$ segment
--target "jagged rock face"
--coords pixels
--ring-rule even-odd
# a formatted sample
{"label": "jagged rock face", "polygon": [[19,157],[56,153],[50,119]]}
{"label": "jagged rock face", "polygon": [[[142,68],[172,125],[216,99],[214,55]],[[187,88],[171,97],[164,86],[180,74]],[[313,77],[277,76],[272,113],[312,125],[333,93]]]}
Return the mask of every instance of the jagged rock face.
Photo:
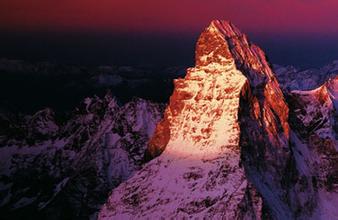
{"label": "jagged rock face", "polygon": [[306,213],[314,219],[335,219],[338,213],[332,206],[338,203],[338,168],[337,163],[338,155],[337,126],[338,122],[337,105],[337,98],[338,78],[336,76],[315,90],[305,91],[292,91],[288,98],[291,111],[290,116],[291,126],[293,131],[291,140],[295,158],[298,175],[293,181],[292,187],[297,198],[303,206],[298,208],[300,214]]}
{"label": "jagged rock face", "polygon": [[[262,124],[265,128],[271,141],[278,145],[283,146],[287,143],[289,129],[288,124],[288,108],[283,98],[283,95],[262,50],[258,47],[249,43],[246,36],[239,31],[236,27],[229,23],[220,21],[213,21],[209,27],[202,33],[197,43],[196,50],[196,67],[193,69],[188,69],[186,79],[189,79],[189,73],[195,69],[206,67],[206,75],[198,75],[201,79],[207,75],[217,75],[217,71],[224,71],[224,67],[228,66],[232,63],[235,63],[235,68],[241,71],[241,74],[245,76],[249,81],[250,86],[245,88],[253,87],[254,93],[256,105],[255,113],[258,117],[263,114]],[[180,100],[181,96],[188,96],[184,98],[189,98],[189,91],[180,92],[180,87],[184,87],[185,80],[175,80],[175,90],[170,100],[172,107],[167,108],[163,121],[158,125],[157,130],[150,143],[149,150],[153,157],[162,152],[168,142],[172,132],[170,128],[171,124],[170,120],[181,107],[177,100]],[[258,96],[264,96],[263,101],[257,99]],[[260,112],[259,108],[264,109],[264,112]],[[278,121],[279,125],[275,119],[275,117]],[[234,78],[237,76],[230,76]]]}
{"label": "jagged rock face", "polygon": [[[280,202],[275,207],[271,207],[276,213],[283,212],[287,218],[291,209],[280,200],[286,194],[281,189],[281,177],[290,159],[289,144],[288,109],[277,81],[268,63],[262,50],[249,42],[246,36],[230,23],[219,21],[213,21],[209,27],[201,34],[196,47],[196,68],[188,69],[186,78],[175,82],[175,90],[171,99],[170,105],[167,109],[163,120],[158,126],[155,135],[150,142],[149,151],[154,157],[170,145],[170,140],[179,135],[191,137],[197,136],[198,132],[189,130],[176,130],[183,124],[190,125],[197,122],[201,126],[200,116],[209,110],[216,111],[227,114],[239,114],[241,122],[241,131],[236,134],[236,138],[240,140],[242,159],[248,175],[262,191],[267,198],[272,198]],[[227,100],[234,90],[227,88],[231,81],[226,82],[216,85],[224,96],[214,97],[215,89],[209,87],[209,83],[201,81],[207,78],[217,78],[216,82],[220,82],[223,71],[230,79],[243,78],[241,83],[235,82],[240,88],[240,93],[235,93],[236,97],[240,96],[240,103],[234,106],[234,110],[229,110],[227,106],[214,106],[209,104],[204,108],[198,105],[185,114],[194,115],[193,121],[186,117],[184,122],[178,120],[178,116],[182,110],[190,109],[193,104],[187,105],[185,100],[199,100],[196,90],[206,93],[210,100],[215,99]],[[211,148],[215,145],[209,140],[217,140],[210,135],[216,134],[217,129],[208,129],[210,134],[202,138],[202,144]],[[219,119],[210,113],[207,118],[213,122]],[[225,136],[223,129],[227,127],[221,121],[222,125],[219,130],[224,133],[219,136]],[[228,66],[238,71],[238,75],[232,74]],[[194,86],[196,78],[203,87]],[[206,73],[198,73],[198,69],[204,69]],[[269,175],[275,176],[274,181]],[[184,143],[182,139],[177,143]],[[261,182],[267,182],[263,186]]]}
{"label": "jagged rock face", "polygon": [[11,141],[2,143],[13,143],[9,145],[1,145],[0,150],[0,210],[3,219],[23,218],[28,215],[33,218],[54,219],[81,219],[96,218],[97,212],[107,197],[108,192],[127,178],[141,166],[147,142],[154,131],[155,126],[162,116],[163,109],[162,105],[154,104],[144,100],[136,99],[122,106],[118,105],[115,99],[107,95],[103,98],[87,98],[73,114],[72,118],[63,125],[55,122],[52,118],[53,113],[49,109],[42,111],[27,119],[29,131],[50,131],[54,132],[44,133],[43,139],[36,139],[34,144],[28,145],[26,139]]}
{"label": "jagged rock face", "polygon": [[[242,34],[231,23],[219,21],[213,21],[210,25],[201,35],[197,43],[196,52],[196,67],[188,69],[185,79],[175,80],[175,89],[165,113],[164,118],[158,125],[154,136],[150,141],[148,151],[152,157],[159,156],[153,160],[134,176],[116,189],[112,194],[100,214],[100,219],[119,218],[183,218],[187,217],[194,218],[259,219],[263,216],[261,197],[255,191],[246,175],[244,167],[240,166],[242,149],[239,143],[246,144],[246,152],[260,150],[258,145],[263,144],[264,152],[257,152],[245,159],[256,159],[269,160],[265,163],[255,163],[261,172],[262,180],[272,180],[264,177],[265,171],[276,175],[278,168],[283,169],[286,164],[283,159],[288,157],[288,134],[289,130],[288,119],[288,108],[283,99],[283,95],[262,51],[256,46],[249,43],[246,37]],[[251,120],[252,124],[246,124],[252,133],[241,134],[241,126],[239,122],[239,115]],[[246,115],[240,111],[244,102],[250,114]],[[280,177],[268,184],[264,187],[268,187],[276,183],[278,189]],[[256,141],[256,145],[250,145],[250,141]],[[255,195],[254,198],[247,199],[248,195]],[[245,162],[247,166],[252,165],[249,161]],[[272,196],[270,191],[264,196]],[[286,207],[284,212],[290,211]],[[248,203],[243,201],[252,201]]]}

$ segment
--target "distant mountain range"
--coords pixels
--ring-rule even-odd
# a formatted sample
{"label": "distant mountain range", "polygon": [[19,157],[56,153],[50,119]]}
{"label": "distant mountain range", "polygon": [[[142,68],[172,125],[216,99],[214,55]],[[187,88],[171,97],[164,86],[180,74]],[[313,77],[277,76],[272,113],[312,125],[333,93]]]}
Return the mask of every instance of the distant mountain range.
{"label": "distant mountain range", "polygon": [[103,97],[109,89],[120,102],[125,103],[129,101],[134,97],[138,97],[158,102],[167,102],[173,88],[172,80],[177,77],[184,76],[184,67],[173,67],[163,68],[119,66],[107,66],[91,67],[64,65],[42,62],[44,63],[33,63],[17,60],[0,59],[0,107],[3,111],[29,113],[31,114],[45,107],[50,107],[59,112],[69,111],[73,109],[86,97],[96,95]]}

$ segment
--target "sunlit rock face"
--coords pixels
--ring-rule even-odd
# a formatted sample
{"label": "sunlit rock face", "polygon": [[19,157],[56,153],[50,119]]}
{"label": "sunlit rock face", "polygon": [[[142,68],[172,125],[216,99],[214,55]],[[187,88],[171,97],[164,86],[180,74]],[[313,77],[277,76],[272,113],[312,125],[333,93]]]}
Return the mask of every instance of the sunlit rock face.
{"label": "sunlit rock face", "polygon": [[[196,52],[196,67],[192,70],[204,69],[207,74],[198,74],[200,80],[204,80],[217,77],[216,81],[220,83],[220,76],[219,72],[223,72],[233,80],[237,78],[245,78],[245,82],[235,84],[241,87],[241,94],[235,93],[235,97],[240,97],[241,102],[234,105],[218,106],[214,108],[227,114],[236,113],[236,122],[239,114],[241,118],[241,131],[234,135],[241,143],[243,164],[247,169],[248,176],[254,181],[268,199],[272,198],[278,202],[272,209],[279,213],[284,213],[285,217],[289,217],[289,207],[279,199],[285,196],[285,192],[281,190],[281,176],[288,165],[289,157],[289,142],[288,108],[284,100],[283,95],[262,50],[249,42],[246,36],[230,23],[219,21],[213,21],[209,27],[202,33],[197,43]],[[166,135],[171,134],[170,138],[182,134],[193,138],[197,133],[191,130],[176,130],[183,121],[176,122],[177,118],[172,109],[178,106],[183,106],[188,104],[177,97],[182,89],[176,89],[171,99],[171,104],[166,112],[166,117],[158,127],[162,128],[166,126],[166,130],[161,128],[150,144],[150,151],[155,155],[163,150],[169,140]],[[221,126],[217,129],[209,129],[211,134],[215,135],[219,131],[221,137],[231,137],[223,132],[227,126],[211,114],[206,117],[212,122],[220,122]],[[187,106],[198,106],[185,114],[191,115],[196,114],[198,126],[201,126],[200,117],[207,111],[194,103]],[[212,100],[214,91],[208,87],[210,83],[204,82],[202,88],[196,88],[201,92],[205,92]],[[222,101],[228,99],[229,89],[227,88],[230,83],[221,83],[220,90],[223,94]],[[216,138],[209,135],[200,141],[207,141],[205,144],[210,152]],[[235,75],[223,68],[230,65],[240,74]],[[192,71],[188,70],[187,75],[183,82],[187,84]],[[192,90],[188,87],[184,87],[187,94]],[[185,124],[192,125],[191,120],[185,120]],[[206,105],[206,109],[212,111],[211,105]],[[156,142],[162,144],[156,146]],[[179,143],[184,142],[179,139]],[[232,111],[229,106],[233,107]]]}
{"label": "sunlit rock face", "polygon": [[[246,176],[244,168],[241,164],[240,134],[239,113],[241,97],[248,92],[251,82],[258,86],[265,82],[271,72],[262,73],[261,70],[269,67],[259,61],[263,58],[260,50],[256,47],[244,49],[248,44],[247,40],[234,26],[227,22],[213,21],[200,36],[196,49],[196,67],[187,69],[186,78],[175,80],[175,89],[170,99],[170,103],[165,112],[164,119],[158,124],[156,132],[149,145],[149,155],[156,158],[150,162],[139,172],[126,182],[121,184],[112,194],[98,217],[102,219],[117,218],[184,218],[247,219],[260,219],[263,215],[263,201]],[[271,131],[271,138],[282,145],[288,139],[279,135],[274,136],[273,125],[268,124],[267,130]],[[244,40],[243,45],[232,45]],[[252,64],[247,64],[247,60],[246,53]],[[243,72],[252,68],[252,72],[248,73]],[[238,67],[242,64],[243,69]]]}
{"label": "sunlit rock face", "polygon": [[[264,114],[262,122],[266,128],[270,139],[280,146],[284,146],[287,141],[289,128],[287,123],[288,113],[288,108],[283,99],[283,95],[266,59],[263,51],[255,45],[250,44],[246,36],[239,31],[234,25],[224,21],[213,21],[207,29],[200,36],[196,46],[196,67],[187,70],[187,74],[185,79],[179,79],[175,81],[176,88],[170,100],[170,105],[167,109],[164,119],[157,127],[157,132],[150,143],[149,150],[152,156],[155,156],[162,152],[169,142],[170,137],[176,136],[171,133],[177,128],[171,120],[176,118],[176,113],[180,111],[185,102],[184,99],[190,100],[194,99],[198,101],[203,93],[209,101],[213,98],[215,89],[211,90],[208,82],[202,81],[217,77],[217,81],[221,79],[222,73],[227,72],[226,76],[232,80],[236,80],[241,77],[248,81],[249,86],[242,87],[245,83],[238,86],[244,89],[251,89],[248,87],[254,87],[254,92],[265,97],[263,102],[256,105],[255,113],[259,118],[260,114]],[[217,84],[215,88],[221,91],[217,93],[228,94],[227,84]],[[257,105],[262,105],[267,112],[260,113]],[[279,120],[280,126],[274,120],[273,111]],[[226,99],[225,95],[216,97],[216,100],[221,99]],[[239,74],[232,74],[231,68],[236,70]],[[194,97],[194,90],[199,92],[198,97]],[[212,120],[216,120],[209,115]]]}

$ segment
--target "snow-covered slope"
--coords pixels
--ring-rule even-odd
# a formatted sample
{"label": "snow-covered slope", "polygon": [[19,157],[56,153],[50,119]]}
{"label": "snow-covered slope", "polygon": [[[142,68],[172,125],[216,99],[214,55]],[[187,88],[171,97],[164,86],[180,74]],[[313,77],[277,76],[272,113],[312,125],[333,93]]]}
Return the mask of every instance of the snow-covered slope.
{"label": "snow-covered slope", "polygon": [[141,166],[148,139],[153,134],[156,124],[162,118],[163,106],[139,99],[135,99],[123,106],[119,106],[114,98],[108,94],[103,98],[87,98],[73,114],[72,118],[64,124],[58,124],[53,117],[53,112],[49,109],[41,111],[30,117],[25,118],[26,123],[21,124],[24,135],[4,138],[0,148],[0,210],[4,219],[23,218],[28,215],[41,219],[84,219],[96,216],[97,211],[105,200],[109,191],[126,179]]}

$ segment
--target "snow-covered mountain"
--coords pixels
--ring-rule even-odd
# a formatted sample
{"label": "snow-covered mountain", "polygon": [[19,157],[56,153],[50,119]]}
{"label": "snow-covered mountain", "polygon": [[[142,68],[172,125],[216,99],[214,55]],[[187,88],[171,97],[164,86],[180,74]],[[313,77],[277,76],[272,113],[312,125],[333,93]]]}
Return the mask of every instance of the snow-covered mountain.
{"label": "snow-covered mountain", "polygon": [[[196,66],[188,69],[185,78],[175,80],[175,89],[162,119],[148,145],[147,156],[153,159],[129,179],[114,190],[99,214],[99,219],[157,219],[161,218],[234,219],[335,219],[338,213],[334,207],[338,204],[337,139],[337,120],[335,107],[337,87],[337,78],[333,78],[317,90],[306,92],[294,91],[290,93],[285,92],[285,99],[276,77],[262,50],[251,42],[230,22],[216,20],[211,23],[200,36],[196,48]],[[279,70],[278,75],[285,74],[285,81],[281,81],[284,89],[288,86],[287,77],[289,70]],[[292,89],[295,80],[290,80]]]}
{"label": "snow-covered mountain", "polygon": [[58,124],[54,118],[53,110],[47,109],[38,112],[32,116],[25,117],[18,127],[22,131],[20,135],[4,135],[1,140],[0,155],[0,210],[2,219],[22,219],[29,214],[32,218],[45,219],[81,219],[96,218],[97,212],[106,199],[108,192],[138,170],[143,162],[147,141],[153,133],[157,122],[162,118],[163,106],[140,99],[136,99],[121,106],[108,94],[103,98],[94,97],[86,99],[73,113],[71,119],[62,124]]}
{"label": "snow-covered mountain", "polygon": [[277,78],[281,85],[284,90],[311,90],[317,88],[323,84],[332,77],[336,77],[338,70],[338,59],[329,64],[322,67],[318,69],[307,69],[303,70],[292,66],[286,66],[274,65],[274,70]]}
{"label": "snow-covered mountain", "polygon": [[[23,219],[28,217],[36,219],[127,219],[187,219],[336,219],[338,215],[336,208],[338,204],[338,61],[319,69],[301,70],[291,66],[285,67],[269,64],[263,51],[255,45],[230,22],[215,20],[203,31],[198,40],[195,53],[196,66],[187,69],[185,77],[174,80],[175,88],[167,106],[136,98],[123,104],[108,93],[102,98],[97,97],[87,98],[69,115],[60,117],[49,107],[27,116],[0,113],[0,219]],[[178,67],[151,71],[143,68],[104,66],[92,69],[72,66],[61,66],[48,63],[32,64],[21,61],[0,60],[0,71],[7,77],[21,77],[26,74],[28,78],[37,73],[47,81],[67,77],[67,87],[59,87],[66,92],[82,86],[92,85],[96,88],[109,88],[120,98],[127,100],[136,95],[157,100],[167,100],[166,94],[171,91],[171,78],[184,75]]]}

